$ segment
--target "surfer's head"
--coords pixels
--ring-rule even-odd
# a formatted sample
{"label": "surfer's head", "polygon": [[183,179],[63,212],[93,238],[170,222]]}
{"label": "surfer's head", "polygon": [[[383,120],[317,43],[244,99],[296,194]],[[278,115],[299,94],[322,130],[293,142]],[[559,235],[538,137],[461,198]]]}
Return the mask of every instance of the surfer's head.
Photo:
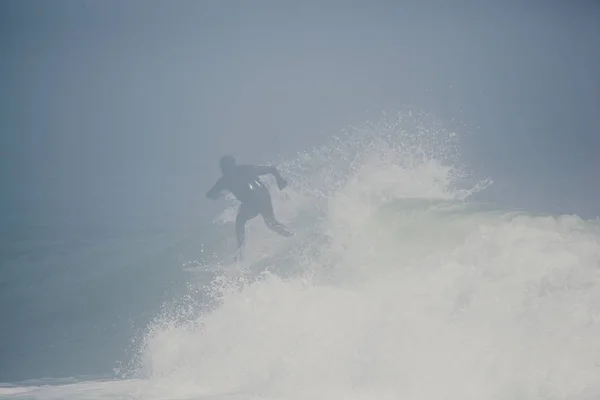
{"label": "surfer's head", "polygon": [[235,168],[236,162],[233,156],[229,155],[226,155],[221,157],[219,165],[223,174],[227,174],[227,173],[232,171]]}

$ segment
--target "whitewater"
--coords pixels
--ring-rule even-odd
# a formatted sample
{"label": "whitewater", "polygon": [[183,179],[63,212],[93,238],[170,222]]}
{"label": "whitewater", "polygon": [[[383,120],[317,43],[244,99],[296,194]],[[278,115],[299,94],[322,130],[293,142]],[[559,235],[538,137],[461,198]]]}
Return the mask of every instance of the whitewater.
{"label": "whitewater", "polygon": [[180,300],[160,309],[137,342],[135,354],[113,379],[81,379],[2,384],[0,398],[69,399],[293,399],[510,400],[514,399],[589,400],[600,398],[600,223],[573,215],[552,215],[509,209],[472,200],[492,182],[475,180],[461,161],[460,138],[427,116],[407,113],[351,128],[315,149],[288,159],[274,160],[290,184],[284,191],[272,190],[277,217],[297,232],[292,239],[275,236],[259,218],[248,223],[246,259],[241,264],[231,262],[236,204],[231,197],[225,211],[215,218],[211,239],[201,244],[203,257],[182,261],[190,281]]}

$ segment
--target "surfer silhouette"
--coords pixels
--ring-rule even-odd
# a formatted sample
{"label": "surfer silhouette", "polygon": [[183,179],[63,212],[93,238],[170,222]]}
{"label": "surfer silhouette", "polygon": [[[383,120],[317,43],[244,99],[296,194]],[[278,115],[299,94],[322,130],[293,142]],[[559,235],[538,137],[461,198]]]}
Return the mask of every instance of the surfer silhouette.
{"label": "surfer silhouette", "polygon": [[279,190],[283,190],[287,184],[275,167],[269,166],[237,165],[233,156],[227,155],[220,158],[220,168],[223,174],[206,194],[207,198],[216,199],[222,191],[226,190],[232,193],[241,203],[237,215],[235,225],[239,256],[241,257],[241,253],[245,240],[245,223],[261,214],[267,227],[280,235],[288,237],[294,235],[285,226],[276,220],[269,191],[261,180],[259,176],[271,174],[275,177]]}

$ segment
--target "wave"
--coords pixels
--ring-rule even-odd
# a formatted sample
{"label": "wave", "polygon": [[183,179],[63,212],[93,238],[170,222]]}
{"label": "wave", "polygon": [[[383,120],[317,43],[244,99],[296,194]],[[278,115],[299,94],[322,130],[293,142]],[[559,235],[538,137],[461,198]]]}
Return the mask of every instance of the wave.
{"label": "wave", "polygon": [[[190,291],[180,305],[169,307],[149,326],[138,353],[124,377],[114,382],[84,382],[27,392],[27,396],[41,398],[110,398],[367,399],[590,399],[599,394],[600,338],[600,224],[571,215],[538,215],[470,201],[473,195],[491,183],[483,180],[463,187],[469,176],[458,162],[456,136],[434,124],[423,124],[423,116],[404,115],[353,129],[318,149],[281,163],[291,182],[289,190],[274,193],[277,214],[298,232],[292,240],[275,236],[258,220],[249,224],[248,262],[224,267],[219,256],[209,256],[201,264],[209,266],[210,280],[204,275],[190,285]],[[230,224],[234,202],[215,222]]]}

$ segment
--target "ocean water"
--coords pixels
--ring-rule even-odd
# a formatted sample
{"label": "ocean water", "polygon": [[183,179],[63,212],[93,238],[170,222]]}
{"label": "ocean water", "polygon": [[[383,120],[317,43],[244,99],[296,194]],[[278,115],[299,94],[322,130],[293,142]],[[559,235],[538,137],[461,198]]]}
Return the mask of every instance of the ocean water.
{"label": "ocean water", "polygon": [[[492,182],[475,182],[461,161],[459,137],[423,116],[407,114],[350,129],[315,149],[288,160],[276,160],[290,184],[286,191],[272,191],[278,218],[297,231],[295,238],[282,238],[267,230],[259,219],[248,224],[246,260],[238,264],[231,261],[234,244],[231,223],[236,211],[234,201],[206,228],[184,232],[131,232],[126,236],[102,237],[83,242],[53,242],[47,237],[19,241],[2,268],[3,308],[21,306],[23,319],[54,318],[55,331],[40,323],[45,332],[25,332],[21,340],[31,343],[22,355],[23,365],[2,365],[2,376],[25,376],[29,379],[3,379],[0,398],[65,399],[461,399],[508,399],[589,400],[600,398],[600,224],[574,215],[547,215],[525,210],[510,210],[472,200]],[[96,264],[83,270],[57,270],[35,283],[27,277],[41,265],[48,265],[48,256],[71,260],[69,266],[96,259]],[[111,298],[111,293],[129,293],[129,299]],[[86,291],[73,298],[73,287]],[[41,300],[52,292],[52,300]]]}

